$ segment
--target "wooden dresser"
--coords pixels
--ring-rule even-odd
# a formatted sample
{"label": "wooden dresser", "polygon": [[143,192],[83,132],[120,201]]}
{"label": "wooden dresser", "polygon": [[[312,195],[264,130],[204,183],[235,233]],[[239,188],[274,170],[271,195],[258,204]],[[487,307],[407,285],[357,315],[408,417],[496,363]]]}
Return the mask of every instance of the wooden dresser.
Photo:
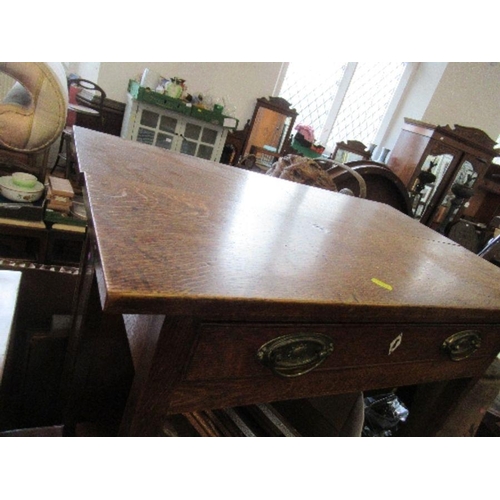
{"label": "wooden dresser", "polygon": [[80,298],[67,367],[68,421],[77,418],[94,358],[85,354],[87,339],[105,339],[121,331],[129,349],[134,376],[122,421],[121,434],[136,436],[157,436],[166,417],[178,413],[424,383],[415,422],[409,423],[408,434],[436,435],[450,408],[492,362],[500,350],[500,269],[389,206],[282,180],[76,127],[75,137],[79,168],[84,175],[87,207],[90,217],[89,238],[80,287]]}

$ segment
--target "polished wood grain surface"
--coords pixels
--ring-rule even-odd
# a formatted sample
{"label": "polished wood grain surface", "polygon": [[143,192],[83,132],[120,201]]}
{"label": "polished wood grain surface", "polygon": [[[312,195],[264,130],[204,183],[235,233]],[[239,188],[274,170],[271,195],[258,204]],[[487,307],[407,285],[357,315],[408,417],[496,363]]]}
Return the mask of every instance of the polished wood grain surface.
{"label": "polished wood grain surface", "polygon": [[275,315],[336,320],[359,317],[359,321],[388,320],[395,321],[424,320],[432,314],[432,321],[498,321],[500,317],[500,270],[448,239],[386,205],[306,186],[163,150],[77,127],[75,137],[80,170],[85,174],[87,192],[102,266],[100,280],[104,309],[113,312],[151,312],[234,316],[268,314],[271,304]]}

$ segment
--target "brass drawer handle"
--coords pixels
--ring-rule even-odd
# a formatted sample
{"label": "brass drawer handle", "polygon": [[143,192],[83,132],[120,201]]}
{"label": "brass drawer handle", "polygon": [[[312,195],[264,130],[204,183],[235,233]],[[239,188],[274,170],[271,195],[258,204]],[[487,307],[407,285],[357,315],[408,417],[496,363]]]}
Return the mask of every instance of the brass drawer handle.
{"label": "brass drawer handle", "polygon": [[309,372],[324,362],[327,357],[333,352],[333,343],[329,337],[322,334],[314,333],[308,334],[292,334],[281,336],[263,344],[258,350],[257,357],[262,364],[270,369],[276,374],[285,377],[294,377],[302,375]]}
{"label": "brass drawer handle", "polygon": [[447,338],[442,345],[442,349],[448,354],[451,360],[456,361],[460,361],[469,357],[481,347],[481,338],[478,332],[471,330],[461,331]]}

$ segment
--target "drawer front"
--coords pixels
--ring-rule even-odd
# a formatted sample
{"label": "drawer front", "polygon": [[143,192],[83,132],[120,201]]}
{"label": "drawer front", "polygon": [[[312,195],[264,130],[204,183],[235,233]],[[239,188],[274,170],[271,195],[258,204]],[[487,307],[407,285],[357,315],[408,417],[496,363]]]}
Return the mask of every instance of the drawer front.
{"label": "drawer front", "polygon": [[231,324],[202,324],[199,330],[199,338],[184,379],[188,382],[258,378],[307,377],[307,373],[364,367],[428,362],[446,365],[453,363],[466,364],[479,358],[494,356],[500,349],[500,328],[489,325],[434,325],[356,324],[342,325],[306,324],[302,325],[266,324],[251,325]]}

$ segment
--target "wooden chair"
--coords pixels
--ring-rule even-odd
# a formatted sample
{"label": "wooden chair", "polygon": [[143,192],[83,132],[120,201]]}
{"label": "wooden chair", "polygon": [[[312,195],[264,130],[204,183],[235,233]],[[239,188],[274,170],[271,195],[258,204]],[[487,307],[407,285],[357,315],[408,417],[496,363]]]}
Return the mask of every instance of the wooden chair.
{"label": "wooden chair", "polygon": [[[104,90],[95,83],[89,80],[80,78],[70,78],[68,81],[69,102],[68,107],[68,113],[71,119],[72,114],[74,115],[73,124],[81,125],[91,129],[100,131],[103,127],[103,112],[104,102],[106,98],[106,94]],[[81,123],[82,118],[85,123]]]}
{"label": "wooden chair", "polygon": [[[409,196],[405,187],[398,177],[385,165],[377,162],[366,160],[359,160],[345,163],[362,177],[366,184],[366,198],[370,200],[390,205],[406,215],[412,216],[412,210]],[[339,168],[333,168],[329,172],[339,191],[342,189],[348,189],[352,191],[355,196],[359,196],[359,188],[358,183],[354,177],[349,173]]]}
{"label": "wooden chair", "polygon": [[224,148],[223,154],[221,159],[221,163],[237,166],[243,157],[243,146],[248,137],[250,119],[249,119],[242,130],[235,130],[228,133]]}
{"label": "wooden chair", "polygon": [[[69,96],[68,113],[66,121],[66,125],[62,133],[56,161],[51,170],[52,174],[62,161],[65,168],[65,177],[69,178],[73,168],[75,155],[72,129],[73,125],[81,125],[91,129],[101,131],[103,128],[103,109],[106,93],[102,88],[92,81],[80,78],[70,78],[68,81],[68,92]],[[86,93],[93,97],[85,98]]]}

